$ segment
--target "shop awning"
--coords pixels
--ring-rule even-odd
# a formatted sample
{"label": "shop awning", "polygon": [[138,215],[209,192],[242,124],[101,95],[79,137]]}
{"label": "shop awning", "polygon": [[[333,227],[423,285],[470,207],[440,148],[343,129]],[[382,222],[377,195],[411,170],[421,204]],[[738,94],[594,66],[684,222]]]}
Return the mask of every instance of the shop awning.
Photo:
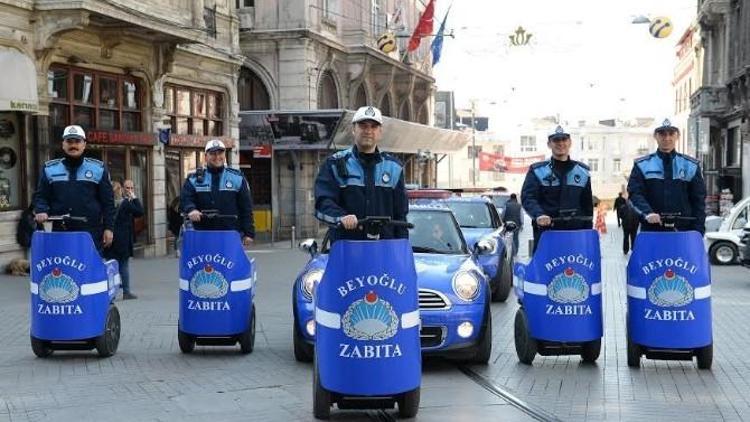
{"label": "shop awning", "polygon": [[0,80],[0,111],[17,111],[34,112],[38,111],[38,107],[37,84],[36,85],[37,74],[35,66],[31,59],[26,55],[15,49],[0,47],[0,66],[3,76]]}
{"label": "shop awning", "polygon": [[[304,150],[339,149],[348,147],[353,143],[352,126],[353,110],[281,111],[244,111],[240,112],[240,144],[242,150],[248,150],[259,145],[271,145],[273,150]],[[462,149],[469,142],[469,136],[465,133],[438,128],[410,122],[394,118],[384,117],[383,134],[380,144],[382,150],[391,152],[416,154],[420,151],[429,151],[433,153],[448,153]]]}

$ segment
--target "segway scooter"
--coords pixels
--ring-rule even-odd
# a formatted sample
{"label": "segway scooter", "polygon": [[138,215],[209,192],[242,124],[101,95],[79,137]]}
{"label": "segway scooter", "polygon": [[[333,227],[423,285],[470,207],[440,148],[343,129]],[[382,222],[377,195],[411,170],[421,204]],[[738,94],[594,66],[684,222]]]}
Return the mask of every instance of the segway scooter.
{"label": "segway scooter", "polygon": [[676,232],[676,224],[680,221],[694,221],[693,217],[682,217],[677,214],[661,214],[663,232],[640,232],[637,236],[634,249],[627,268],[627,361],[629,367],[639,367],[642,354],[649,359],[674,360],[691,360],[696,357],[698,369],[711,369],[713,356],[710,267],[702,237],[697,231]]}
{"label": "segway scooter", "polygon": [[[179,287],[180,291],[178,342],[182,353],[191,353],[196,345],[233,346],[238,342],[242,353],[247,354],[253,352],[255,337],[255,308],[253,303],[256,277],[253,259],[249,259],[244,250],[239,233],[234,230],[211,231],[207,230],[193,230],[191,224],[186,220],[182,243]],[[203,219],[237,219],[235,215],[221,215],[215,210],[203,210]]]}
{"label": "segway scooter", "polygon": [[[565,231],[552,229],[542,233],[539,245],[531,261],[527,264],[516,264],[514,290],[521,306],[516,312],[514,328],[515,349],[520,362],[531,365],[537,353],[543,356],[580,355],[584,362],[594,363],[600,354],[603,333],[601,267],[598,232],[590,229]],[[591,222],[591,217],[577,217],[571,212],[561,211],[561,217],[552,218],[552,225],[576,221]]]}
{"label": "segway scooter", "polygon": [[44,231],[35,231],[32,237],[31,254],[30,312],[31,316],[30,336],[32,349],[35,355],[41,358],[49,356],[56,350],[91,350],[95,348],[101,357],[108,357],[117,352],[120,336],[120,314],[114,302],[120,284],[118,264],[116,260],[103,261],[95,247],[90,234],[86,232],[51,232],[53,221],[63,225],[70,221],[87,222],[86,218],[67,215],[49,217]]}
{"label": "segway scooter", "polygon": [[393,408],[397,402],[400,417],[414,417],[419,408],[421,376],[421,353],[419,331],[418,285],[411,247],[408,239],[379,240],[381,228],[385,225],[411,227],[410,223],[392,220],[388,217],[368,217],[359,221],[359,226],[366,231],[369,240],[360,241],[340,239],[333,244],[324,275],[314,293],[315,307],[316,335],[313,389],[314,417],[326,420],[330,415],[330,408],[334,403],[341,409]]}

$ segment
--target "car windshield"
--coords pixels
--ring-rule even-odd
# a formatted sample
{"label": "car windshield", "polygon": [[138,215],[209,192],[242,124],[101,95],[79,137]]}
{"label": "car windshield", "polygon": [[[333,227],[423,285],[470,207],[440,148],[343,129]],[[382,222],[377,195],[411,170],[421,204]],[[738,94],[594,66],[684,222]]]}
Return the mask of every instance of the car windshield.
{"label": "car windshield", "polygon": [[492,221],[487,204],[480,202],[463,202],[451,201],[447,203],[448,207],[452,210],[459,224],[463,228],[493,228]]}
{"label": "car windshield", "polygon": [[495,207],[500,208],[504,208],[510,197],[509,196],[501,195],[491,195],[493,196],[489,196]]}
{"label": "car windshield", "polygon": [[409,230],[409,238],[412,245],[413,252],[449,254],[465,254],[464,246],[459,229],[455,224],[453,219],[451,213],[444,211],[410,211],[406,218],[415,226]]}

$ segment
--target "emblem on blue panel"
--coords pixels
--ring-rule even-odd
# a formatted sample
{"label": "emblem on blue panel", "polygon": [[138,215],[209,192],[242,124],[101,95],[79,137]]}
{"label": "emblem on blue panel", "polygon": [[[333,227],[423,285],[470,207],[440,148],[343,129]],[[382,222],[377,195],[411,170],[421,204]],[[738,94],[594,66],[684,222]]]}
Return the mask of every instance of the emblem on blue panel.
{"label": "emblem on blue panel", "polygon": [[389,183],[391,179],[391,178],[390,174],[386,172],[387,173],[383,173],[382,178],[382,182],[385,183]]}
{"label": "emblem on blue panel", "polygon": [[225,296],[229,288],[229,284],[225,277],[211,266],[208,263],[203,269],[196,272],[190,281],[190,291],[194,296],[205,299],[216,299]]}
{"label": "emblem on blue panel", "polygon": [[87,170],[85,173],[85,177],[89,179],[93,178],[93,172],[91,170]]}
{"label": "emblem on blue panel", "polygon": [[72,278],[62,272],[59,268],[55,268],[43,278],[39,286],[39,295],[42,300],[49,303],[68,303],[77,299],[79,294],[79,288]]}
{"label": "emblem on blue panel", "polygon": [[567,304],[575,304],[583,302],[589,297],[590,289],[583,276],[577,273],[570,267],[554,277],[547,287],[548,297],[555,302]]}
{"label": "emblem on blue panel", "polygon": [[226,187],[228,188],[232,188],[233,186],[231,181],[227,181],[226,183]]}
{"label": "emblem on blue panel", "polygon": [[364,298],[356,301],[351,304],[343,315],[342,322],[344,333],[349,337],[358,340],[384,340],[392,337],[396,334],[398,327],[398,318],[391,304],[381,298],[373,291],[369,291]]}
{"label": "emblem on blue panel", "polygon": [[652,283],[648,290],[648,299],[655,305],[663,307],[675,307],[687,305],[693,301],[694,295],[693,288],[684,277],[677,275],[672,269],[668,269],[663,275],[656,278]]}

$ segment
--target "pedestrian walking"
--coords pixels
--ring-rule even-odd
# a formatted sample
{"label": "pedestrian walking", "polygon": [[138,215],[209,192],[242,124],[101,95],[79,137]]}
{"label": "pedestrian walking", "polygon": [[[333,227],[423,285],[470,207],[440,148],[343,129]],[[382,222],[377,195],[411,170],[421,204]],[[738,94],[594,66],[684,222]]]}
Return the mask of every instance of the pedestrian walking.
{"label": "pedestrian walking", "polygon": [[502,217],[504,223],[513,222],[516,224],[517,228],[513,233],[513,249],[512,254],[514,258],[516,256],[519,248],[519,235],[523,227],[523,218],[522,213],[523,213],[521,205],[518,201],[516,193],[512,193],[508,201],[506,202]]}
{"label": "pedestrian walking", "polygon": [[136,196],[135,189],[133,181],[128,179],[121,184],[113,181],[113,190],[116,209],[113,241],[111,245],[104,250],[104,257],[117,260],[123,293],[123,300],[137,299],[136,295],[132,293],[130,282],[129,260],[133,255],[133,248],[135,241],[134,219],[144,215],[144,209],[141,202]]}

